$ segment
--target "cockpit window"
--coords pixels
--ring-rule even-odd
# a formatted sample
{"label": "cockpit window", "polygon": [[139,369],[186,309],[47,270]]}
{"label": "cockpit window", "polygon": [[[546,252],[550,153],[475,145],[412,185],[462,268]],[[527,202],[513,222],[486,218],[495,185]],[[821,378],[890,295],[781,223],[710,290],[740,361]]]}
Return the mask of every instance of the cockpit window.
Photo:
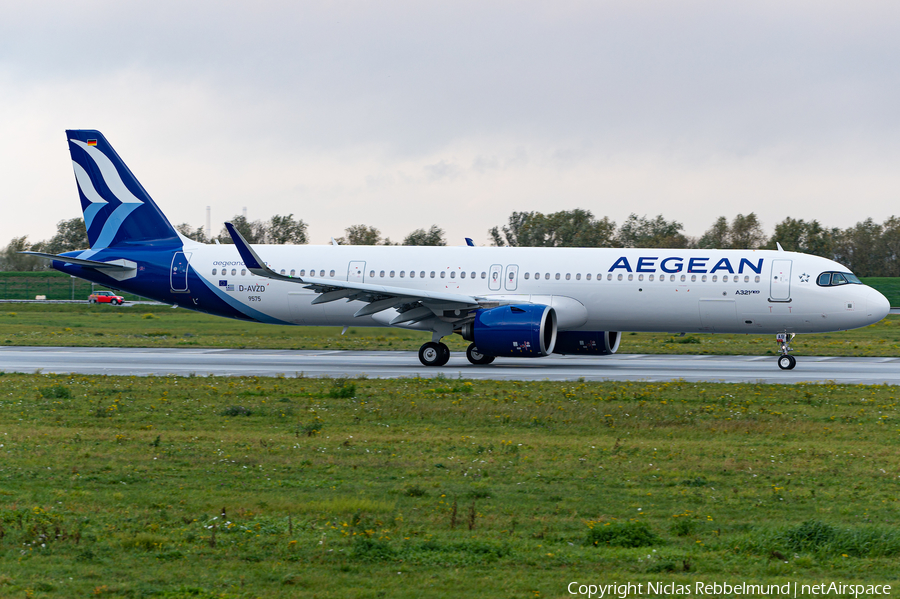
{"label": "cockpit window", "polygon": [[860,280],[852,273],[844,272],[826,272],[820,274],[817,279],[817,284],[820,286],[837,286],[849,284],[862,284]]}

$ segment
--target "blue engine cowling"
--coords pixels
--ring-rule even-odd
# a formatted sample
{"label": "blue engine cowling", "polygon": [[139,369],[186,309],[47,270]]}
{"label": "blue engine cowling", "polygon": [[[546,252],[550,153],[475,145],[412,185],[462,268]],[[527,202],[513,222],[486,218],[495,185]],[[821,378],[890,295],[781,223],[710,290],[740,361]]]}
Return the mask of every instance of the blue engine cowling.
{"label": "blue engine cowling", "polygon": [[614,354],[618,350],[621,335],[617,332],[597,331],[564,331],[558,333],[557,339],[553,353],[561,354],[606,355]]}
{"label": "blue engine cowling", "polygon": [[473,322],[465,326],[461,332],[464,338],[475,343],[480,353],[490,356],[521,357],[539,357],[548,355],[553,352],[557,337],[557,317],[554,309],[549,305],[510,305],[478,311]]}

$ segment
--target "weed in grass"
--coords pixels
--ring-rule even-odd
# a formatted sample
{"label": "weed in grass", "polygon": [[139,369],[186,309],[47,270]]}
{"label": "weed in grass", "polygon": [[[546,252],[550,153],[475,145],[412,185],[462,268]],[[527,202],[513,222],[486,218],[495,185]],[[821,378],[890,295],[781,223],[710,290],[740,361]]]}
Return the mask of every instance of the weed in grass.
{"label": "weed in grass", "polygon": [[234,417],[243,416],[248,417],[254,414],[252,410],[244,406],[237,405],[233,405],[227,407],[219,413],[222,415],[230,417]]}
{"label": "weed in grass", "polygon": [[593,522],[589,524],[589,528],[586,538],[586,544],[594,546],[613,546],[631,548],[650,546],[660,544],[661,540],[650,528],[646,523],[637,521],[615,522]]}
{"label": "weed in grass", "polygon": [[72,397],[71,390],[66,386],[57,384],[52,386],[39,388],[39,391],[42,398],[49,399],[69,399]]}
{"label": "weed in grass", "polygon": [[327,396],[331,398],[348,399],[354,397],[356,393],[356,385],[342,378],[332,380],[332,387],[328,392]]}
{"label": "weed in grass", "polygon": [[405,494],[410,497],[414,497],[418,498],[427,496],[427,491],[419,486],[415,485],[410,487],[405,490]]}

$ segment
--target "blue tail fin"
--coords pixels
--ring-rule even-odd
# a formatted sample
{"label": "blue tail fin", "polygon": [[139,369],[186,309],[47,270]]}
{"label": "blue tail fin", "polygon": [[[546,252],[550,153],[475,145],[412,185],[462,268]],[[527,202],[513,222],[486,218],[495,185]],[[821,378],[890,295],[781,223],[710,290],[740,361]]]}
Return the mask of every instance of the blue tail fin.
{"label": "blue tail fin", "polygon": [[180,244],[180,238],[175,230],[122,160],[99,131],[91,130],[66,130],[90,244],[93,251],[123,245],[157,245]]}

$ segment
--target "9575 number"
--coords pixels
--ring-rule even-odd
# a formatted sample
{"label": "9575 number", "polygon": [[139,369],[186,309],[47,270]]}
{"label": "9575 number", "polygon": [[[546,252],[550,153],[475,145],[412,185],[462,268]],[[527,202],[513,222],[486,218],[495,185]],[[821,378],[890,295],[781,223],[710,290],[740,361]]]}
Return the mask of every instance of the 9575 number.
{"label": "9575 number", "polygon": [[261,296],[248,296],[248,300],[251,302],[258,302],[262,301],[261,298]]}

